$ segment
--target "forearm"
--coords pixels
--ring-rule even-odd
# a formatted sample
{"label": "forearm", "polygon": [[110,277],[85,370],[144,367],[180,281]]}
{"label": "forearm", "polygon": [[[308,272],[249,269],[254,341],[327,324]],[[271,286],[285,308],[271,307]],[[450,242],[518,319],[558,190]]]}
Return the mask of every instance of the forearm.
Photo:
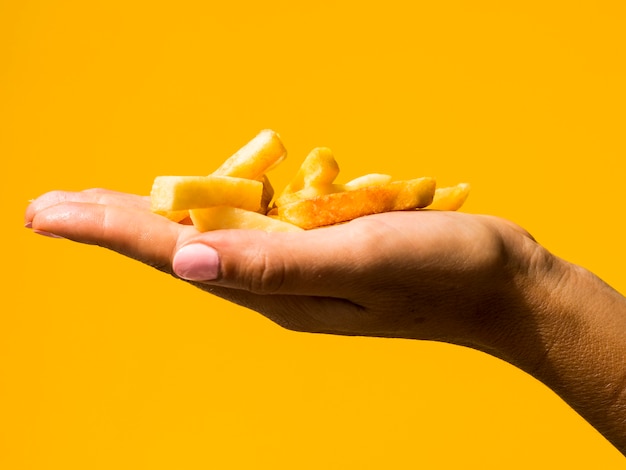
{"label": "forearm", "polygon": [[539,275],[531,270],[526,280],[522,281],[525,289],[527,305],[532,313],[534,328],[533,346],[538,355],[517,353],[521,359],[519,366],[545,384],[564,399],[574,409],[622,452],[626,454],[626,299],[590,272],[552,256],[548,262],[549,268]]}

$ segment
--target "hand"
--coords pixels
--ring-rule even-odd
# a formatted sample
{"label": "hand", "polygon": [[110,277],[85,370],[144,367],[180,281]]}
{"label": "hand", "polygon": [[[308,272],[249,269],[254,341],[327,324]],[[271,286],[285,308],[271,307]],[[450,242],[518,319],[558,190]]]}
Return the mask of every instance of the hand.
{"label": "hand", "polygon": [[342,334],[432,339],[491,349],[497,346],[495,337],[510,331],[505,325],[493,325],[503,319],[499,312],[511,290],[516,271],[524,268],[511,261],[515,251],[542,252],[526,232],[513,224],[498,218],[451,212],[420,211],[387,213],[361,218],[345,224],[298,233],[266,233],[254,231],[234,230],[199,233],[191,226],[174,223],[150,212],[148,198],[103,190],[89,190],[76,193],[54,191],[35,200],[27,210],[26,221],[34,229],[80,242],[101,245],[188,280],[204,290],[257,311],[279,324],[293,330]]}
{"label": "hand", "polygon": [[626,454],[626,435],[623,424],[626,419],[626,299],[589,272],[549,254],[521,228],[503,219],[453,212],[419,211],[386,213],[360,218],[341,225],[295,233],[268,233],[244,230],[228,230],[200,233],[192,226],[174,223],[150,211],[148,198],[103,190],[91,190],[75,193],[54,191],[35,200],[26,211],[26,225],[40,233],[100,245],[143,262],[192,283],[206,291],[259,312],[286,328],[300,331],[437,340],[473,347],[504,359],[530,373],[551,388]]}

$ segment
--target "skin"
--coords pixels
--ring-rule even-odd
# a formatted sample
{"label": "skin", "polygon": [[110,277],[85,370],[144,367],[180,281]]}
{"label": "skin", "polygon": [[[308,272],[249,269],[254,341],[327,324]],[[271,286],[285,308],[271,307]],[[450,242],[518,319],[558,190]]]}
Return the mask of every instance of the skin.
{"label": "skin", "polygon": [[[492,354],[529,373],[552,389],[622,452],[626,455],[626,299],[590,272],[552,255],[519,226],[497,217],[438,211],[393,212],[365,217],[341,225],[295,233],[266,233],[244,230],[228,230],[200,233],[190,225],[178,224],[150,212],[148,198],[99,189],[73,193],[57,191],[47,193],[32,202],[25,213],[26,226],[38,233],[98,245],[138,260],[193,284],[205,291],[257,311],[287,329],[306,332],[435,340],[471,347]],[[189,247],[204,248],[218,260],[207,281],[189,268],[189,259],[184,253]]]}

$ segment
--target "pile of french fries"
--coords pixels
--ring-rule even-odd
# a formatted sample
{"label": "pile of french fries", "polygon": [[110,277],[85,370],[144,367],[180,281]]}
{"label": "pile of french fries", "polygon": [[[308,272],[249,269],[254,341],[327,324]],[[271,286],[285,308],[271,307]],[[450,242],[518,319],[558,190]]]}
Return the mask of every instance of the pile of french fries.
{"label": "pile of french fries", "polygon": [[331,151],[322,147],[313,149],[304,160],[295,176],[279,194],[275,194],[267,174],[286,157],[287,152],[278,134],[271,130],[264,130],[230,157],[209,176],[159,176],[155,178],[151,192],[151,210],[176,222],[191,223],[201,232],[222,229],[257,229],[270,232],[307,230],[337,224],[367,215],[383,212],[420,209],[445,210],[458,210],[469,195],[469,185],[465,183],[437,189],[435,179],[430,177],[393,181],[391,176],[383,174],[368,174],[343,184],[336,183],[339,167]]}

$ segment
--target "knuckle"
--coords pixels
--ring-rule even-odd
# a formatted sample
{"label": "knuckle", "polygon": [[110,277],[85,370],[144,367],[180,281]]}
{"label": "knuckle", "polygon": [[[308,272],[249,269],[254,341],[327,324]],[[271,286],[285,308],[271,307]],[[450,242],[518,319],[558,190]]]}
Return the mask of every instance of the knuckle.
{"label": "knuckle", "polygon": [[244,277],[247,281],[246,289],[251,292],[263,295],[269,295],[281,292],[286,280],[286,271],[285,266],[280,259],[270,259],[266,253],[262,252],[258,252],[253,255],[253,260],[248,266],[248,271]]}

